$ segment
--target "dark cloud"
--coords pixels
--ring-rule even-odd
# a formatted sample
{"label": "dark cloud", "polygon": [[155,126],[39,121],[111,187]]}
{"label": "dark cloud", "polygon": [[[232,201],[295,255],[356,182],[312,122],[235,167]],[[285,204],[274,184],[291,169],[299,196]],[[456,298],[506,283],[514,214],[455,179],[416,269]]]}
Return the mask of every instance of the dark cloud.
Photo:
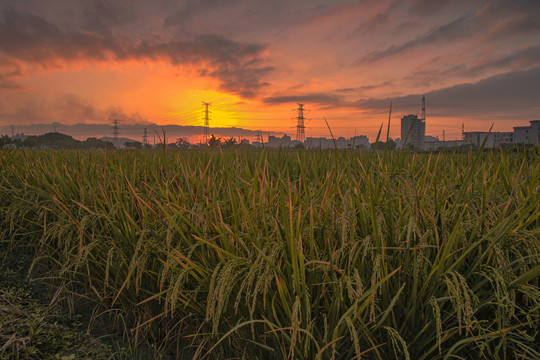
{"label": "dark cloud", "polygon": [[93,31],[105,31],[110,28],[128,23],[136,18],[136,12],[132,6],[129,6],[129,3],[115,2],[104,0],[94,0],[82,11],[82,19],[84,28]]}
{"label": "dark cloud", "polygon": [[6,59],[0,59],[0,91],[4,91],[19,90],[24,88],[17,83],[16,79],[22,76],[22,71],[21,66],[17,62]]}
{"label": "dark cloud", "polygon": [[538,20],[540,17],[540,2],[536,0],[516,0],[514,1],[502,0],[487,2],[483,8],[475,14],[475,21],[483,26],[489,40],[498,41],[507,39],[522,35],[529,35],[540,32],[540,23]]}
{"label": "dark cloud", "polygon": [[[538,94],[540,94],[540,67],[536,67],[526,71],[514,71],[493,76],[475,83],[462,84],[429,92],[425,94],[431,113],[436,109],[440,109],[439,116],[466,115],[471,112],[492,114],[493,112],[515,115],[515,111],[528,112],[532,118],[538,115],[532,111],[540,110],[540,105],[534,106],[530,104],[538,104]],[[397,108],[414,112],[419,108],[421,94],[413,94],[392,99]],[[361,108],[370,109],[385,109],[390,99],[370,99],[358,101],[356,105]]]}
{"label": "dark cloud", "polygon": [[93,60],[106,60],[112,55],[117,55],[123,52],[121,46],[113,37],[72,31],[63,31],[53,24],[40,17],[30,14],[22,14],[13,9],[9,9],[3,13],[3,20],[0,24],[0,51],[7,56],[36,64],[45,64],[56,61],[64,61],[84,59]]}
{"label": "dark cloud", "polygon": [[358,63],[366,63],[378,61],[391,57],[396,57],[401,55],[406,52],[422,46],[430,45],[442,41],[446,42],[464,37],[473,31],[472,23],[470,17],[465,16],[444,25],[438,27],[420,36],[401,45],[393,45],[382,51],[375,51],[368,54],[358,61]]}
{"label": "dark cloud", "polygon": [[164,19],[164,25],[168,26],[175,25],[181,25],[190,20],[194,17],[198,15],[203,14],[207,9],[212,8],[220,7],[224,5],[230,6],[231,4],[236,2],[236,0],[191,0],[184,2],[182,8],[176,11],[172,14],[168,16]]}
{"label": "dark cloud", "polygon": [[225,68],[211,72],[212,76],[219,78],[222,82],[220,88],[224,90],[240,94],[243,98],[251,98],[255,97],[259,91],[270,84],[261,80],[268,74],[274,71],[274,67],[270,66],[260,67],[248,67],[250,66],[232,69]]}
{"label": "dark cloud", "polygon": [[462,70],[453,72],[453,75],[464,77],[476,76],[484,74],[490,71],[496,71],[516,69],[526,70],[532,67],[540,66],[540,46],[521,49],[514,53],[499,58],[492,56],[488,56],[487,58],[477,62],[473,65]]}
{"label": "dark cloud", "polygon": [[220,80],[222,89],[246,96],[253,97],[264,85],[262,78],[274,69],[263,60],[264,45],[253,43],[244,43],[229,39],[221,35],[213,34],[200,35],[191,40],[182,41],[173,39],[140,41],[134,44],[126,43],[109,34],[71,31],[64,31],[53,24],[37,16],[20,13],[11,9],[3,13],[3,20],[0,24],[0,52],[10,57],[42,66],[52,66],[60,62],[72,61],[141,60],[164,60],[176,65],[193,65],[204,69],[208,68],[207,74]]}
{"label": "dark cloud", "polygon": [[533,67],[540,66],[540,46],[524,48],[505,56],[497,56],[490,52],[484,54],[482,58],[471,64],[461,63],[450,57],[443,57],[439,56],[431,59],[427,62],[419,65],[413,73],[403,79],[405,82],[414,86],[428,87],[439,82],[443,79],[451,78],[455,79],[459,78],[463,79],[478,78],[494,72],[499,73],[504,71],[523,70],[527,70]]}
{"label": "dark cloud", "polygon": [[298,102],[315,104],[329,106],[338,106],[343,104],[344,97],[330,93],[311,93],[313,94],[295,95],[288,95],[268,97],[264,98],[263,102],[267,104],[275,104],[296,103]]}

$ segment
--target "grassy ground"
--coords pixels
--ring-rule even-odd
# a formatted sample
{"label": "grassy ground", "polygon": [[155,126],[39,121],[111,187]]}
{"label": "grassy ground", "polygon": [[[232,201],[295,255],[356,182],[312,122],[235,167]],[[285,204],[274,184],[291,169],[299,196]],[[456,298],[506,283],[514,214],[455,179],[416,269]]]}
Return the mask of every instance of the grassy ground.
{"label": "grassy ground", "polygon": [[33,271],[47,278],[62,295],[62,311],[83,306],[90,315],[89,322],[127,334],[133,347],[146,346],[159,356],[169,351],[186,357],[336,359],[369,358],[440,359],[460,358],[539,359],[538,335],[540,318],[540,176],[538,148],[512,152],[417,154],[401,152],[372,152],[364,155],[350,152],[290,151],[234,152],[0,152],[0,218],[8,247],[25,247],[33,260]]}
{"label": "grassy ground", "polygon": [[87,334],[83,326],[80,315],[70,315],[61,304],[58,294],[49,294],[49,288],[36,279],[32,279],[27,276],[29,266],[33,259],[22,249],[12,249],[8,254],[5,250],[5,241],[0,246],[4,255],[0,260],[0,359],[99,359],[118,359],[125,358],[126,350],[119,348],[115,348],[105,342]]}

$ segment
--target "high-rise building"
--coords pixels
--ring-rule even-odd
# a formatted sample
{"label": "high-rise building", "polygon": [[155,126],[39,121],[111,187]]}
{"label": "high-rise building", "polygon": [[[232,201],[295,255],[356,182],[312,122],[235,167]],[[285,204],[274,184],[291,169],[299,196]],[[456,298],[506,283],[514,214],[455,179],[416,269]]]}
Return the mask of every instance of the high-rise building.
{"label": "high-rise building", "polygon": [[411,146],[415,149],[420,150],[424,149],[425,133],[425,119],[419,119],[417,115],[407,115],[401,118],[401,143],[403,148],[407,148]]}

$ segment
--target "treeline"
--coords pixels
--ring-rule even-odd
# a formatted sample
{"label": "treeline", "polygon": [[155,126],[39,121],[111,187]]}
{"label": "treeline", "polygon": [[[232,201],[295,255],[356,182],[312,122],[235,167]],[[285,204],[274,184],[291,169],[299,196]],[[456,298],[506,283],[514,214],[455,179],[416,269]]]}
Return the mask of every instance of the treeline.
{"label": "treeline", "polygon": [[32,136],[27,136],[24,140],[18,139],[12,139],[6,135],[0,136],[0,147],[4,147],[9,144],[13,144],[18,148],[36,148],[59,149],[103,149],[107,148],[110,149],[114,148],[113,143],[92,137],[85,139],[87,140],[82,141],[75,139],[71,136],[56,132],[51,132],[42,135]]}

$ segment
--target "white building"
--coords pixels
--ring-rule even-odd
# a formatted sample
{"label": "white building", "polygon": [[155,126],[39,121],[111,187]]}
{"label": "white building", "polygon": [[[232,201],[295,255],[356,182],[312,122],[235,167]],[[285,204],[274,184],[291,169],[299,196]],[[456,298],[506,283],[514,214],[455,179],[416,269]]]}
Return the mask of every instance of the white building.
{"label": "white building", "polygon": [[440,141],[438,138],[430,139],[427,137],[424,145],[424,149],[427,150],[432,150],[447,149],[456,148],[464,145],[465,144],[463,140],[448,140]]}
{"label": "white building", "polygon": [[494,135],[494,145],[495,147],[499,146],[510,145],[514,143],[514,132],[495,132]]}
{"label": "white building", "polygon": [[408,115],[401,118],[401,142],[402,148],[407,148],[409,145],[416,149],[420,150],[424,149],[425,137],[425,121],[417,117],[417,115]]}
{"label": "white building", "polygon": [[540,120],[530,120],[530,126],[522,126],[514,127],[514,131],[513,144],[536,144],[540,143]]}
{"label": "white building", "polygon": [[319,137],[321,138],[307,137],[305,143],[306,148],[311,149],[332,149],[336,147],[339,149],[369,149],[370,145],[368,137],[364,135],[359,135],[347,139],[343,137],[339,137],[335,140],[335,144],[333,139],[329,138]]}
{"label": "white building", "polygon": [[472,131],[470,132],[464,132],[464,143],[468,145],[472,145],[477,147],[481,147],[486,139],[487,138],[485,148],[493,148],[495,144],[495,138],[494,133],[490,133],[482,131]]}

